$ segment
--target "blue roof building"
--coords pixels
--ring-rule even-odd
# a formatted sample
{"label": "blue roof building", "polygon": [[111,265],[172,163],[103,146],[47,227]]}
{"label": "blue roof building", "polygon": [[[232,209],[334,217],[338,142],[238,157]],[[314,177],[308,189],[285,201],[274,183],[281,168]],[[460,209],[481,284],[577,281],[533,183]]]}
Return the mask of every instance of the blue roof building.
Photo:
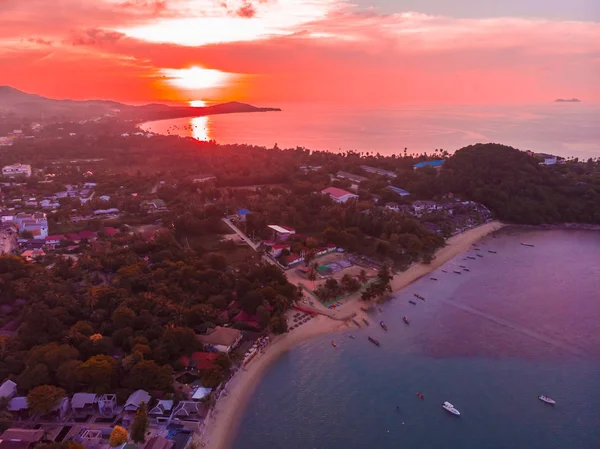
{"label": "blue roof building", "polygon": [[241,216],[247,215],[251,213],[249,210],[245,209],[241,209],[237,211],[237,214]]}
{"label": "blue roof building", "polygon": [[388,189],[401,196],[407,196],[411,194],[407,191],[403,189],[393,186],[387,186],[387,190]]}
{"label": "blue roof building", "polygon": [[444,164],[445,160],[441,159],[439,160],[426,161],[418,163],[413,166],[414,169],[418,169],[421,168],[429,166],[427,167],[439,168]]}

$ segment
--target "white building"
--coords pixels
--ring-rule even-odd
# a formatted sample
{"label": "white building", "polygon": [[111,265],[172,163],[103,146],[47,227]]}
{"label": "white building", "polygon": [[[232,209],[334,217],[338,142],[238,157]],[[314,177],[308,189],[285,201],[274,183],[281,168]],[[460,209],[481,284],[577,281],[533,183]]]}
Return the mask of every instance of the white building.
{"label": "white building", "polygon": [[349,200],[354,198],[358,198],[358,195],[352,193],[339,188],[334,187],[330,187],[321,191],[321,193],[329,195],[331,199],[337,202],[345,202]]}
{"label": "white building", "polygon": [[32,173],[31,165],[18,163],[17,164],[9,165],[3,167],[2,172],[3,176],[15,176],[22,175],[30,177]]}

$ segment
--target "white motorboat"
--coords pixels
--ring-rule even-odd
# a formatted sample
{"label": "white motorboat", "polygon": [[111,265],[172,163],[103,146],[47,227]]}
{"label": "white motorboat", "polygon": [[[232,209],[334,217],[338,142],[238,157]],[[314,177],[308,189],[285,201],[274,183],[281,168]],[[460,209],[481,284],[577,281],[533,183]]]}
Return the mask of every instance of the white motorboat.
{"label": "white motorboat", "polygon": [[557,402],[547,396],[542,395],[538,396],[538,399],[544,402],[549,404],[553,405],[557,404],[555,403]]}
{"label": "white motorboat", "polygon": [[460,412],[454,407],[454,405],[447,401],[446,400],[443,404],[442,402],[442,408],[443,408],[449,412],[457,416],[460,416]]}

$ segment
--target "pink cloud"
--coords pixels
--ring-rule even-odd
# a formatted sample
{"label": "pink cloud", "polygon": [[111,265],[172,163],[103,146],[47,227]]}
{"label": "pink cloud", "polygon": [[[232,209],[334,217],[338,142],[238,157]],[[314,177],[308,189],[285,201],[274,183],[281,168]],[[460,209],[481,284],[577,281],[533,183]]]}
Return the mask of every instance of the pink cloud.
{"label": "pink cloud", "polygon": [[[577,96],[589,100],[600,100],[600,24],[512,18],[484,19],[458,19],[414,13],[387,15],[356,11],[341,0],[302,0],[302,10],[291,8],[301,0],[258,1],[178,0],[174,2],[140,0],[88,2],[79,0],[56,0],[60,5],[52,7],[46,0],[6,0],[0,5],[12,12],[0,32],[0,64],[7,69],[3,76],[9,83],[62,96],[89,96],[137,101],[169,98],[187,98],[195,92],[175,91],[160,78],[164,69],[177,70],[195,66],[242,75],[226,90],[217,91],[222,98],[271,103],[290,101],[333,101],[349,104],[397,104],[403,102],[471,103],[552,101],[557,96]],[[228,23],[250,27],[244,38],[198,46],[177,44],[190,33],[211,33],[202,23]],[[130,31],[139,25],[164,26],[167,32],[154,42],[133,38]],[[44,81],[33,75],[31,64],[44,66]],[[215,16],[224,22],[202,22]],[[37,37],[22,40],[23,34]]]}

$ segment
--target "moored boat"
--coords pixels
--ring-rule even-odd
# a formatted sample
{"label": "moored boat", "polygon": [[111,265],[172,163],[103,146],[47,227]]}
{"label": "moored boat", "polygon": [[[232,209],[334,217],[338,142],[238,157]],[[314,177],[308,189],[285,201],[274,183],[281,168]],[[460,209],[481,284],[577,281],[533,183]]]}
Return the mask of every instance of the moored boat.
{"label": "moored boat", "polygon": [[488,250],[489,253],[496,254],[497,252],[493,250]]}
{"label": "moored boat", "polygon": [[403,319],[404,323],[408,325],[409,323],[409,321],[405,315],[402,319]]}
{"label": "moored boat", "polygon": [[447,273],[449,273],[445,270],[441,270],[442,272]]}
{"label": "moored boat", "polygon": [[437,281],[438,279],[434,277],[430,277],[431,280]]}
{"label": "moored boat", "polygon": [[468,272],[470,272],[470,269],[466,268],[463,268],[463,271]]}
{"label": "moored boat", "polygon": [[476,258],[472,256],[468,256],[467,258],[472,260],[476,260]]}
{"label": "moored boat", "polygon": [[333,347],[337,347],[337,345],[335,341],[332,341],[331,343]]}
{"label": "moored boat", "polygon": [[443,408],[454,415],[459,416],[460,416],[460,412],[455,408],[453,404],[452,404],[447,401],[446,400],[443,404],[442,402],[442,408]]}
{"label": "moored boat", "polygon": [[352,339],[355,339],[355,336],[351,334],[347,335]]}
{"label": "moored boat", "polygon": [[418,397],[422,400],[424,400],[424,395],[419,392],[416,393],[417,397]]}
{"label": "moored boat", "polygon": [[388,330],[388,328],[386,324],[382,321],[379,322],[381,323],[379,323],[382,328],[386,331]]}
{"label": "moored boat", "polygon": [[463,273],[462,272],[457,270],[454,270],[454,273],[459,274]]}
{"label": "moored boat", "polygon": [[551,405],[555,405],[557,403],[554,400],[544,395],[540,395],[539,394],[538,399],[546,403]]}
{"label": "moored boat", "polygon": [[352,322],[358,326],[359,327],[361,327],[359,323],[359,322],[354,319],[352,319]]}
{"label": "moored boat", "polygon": [[484,256],[480,254],[477,254],[477,257],[483,258]]}
{"label": "moored boat", "polygon": [[381,346],[380,345],[379,341],[378,341],[373,338],[369,336],[368,339],[371,342],[377,346]]}
{"label": "moored boat", "polygon": [[412,300],[409,300],[409,303],[415,305],[416,305],[416,302]]}
{"label": "moored boat", "polygon": [[364,318],[363,317],[363,322],[368,326],[369,326],[369,322]]}

